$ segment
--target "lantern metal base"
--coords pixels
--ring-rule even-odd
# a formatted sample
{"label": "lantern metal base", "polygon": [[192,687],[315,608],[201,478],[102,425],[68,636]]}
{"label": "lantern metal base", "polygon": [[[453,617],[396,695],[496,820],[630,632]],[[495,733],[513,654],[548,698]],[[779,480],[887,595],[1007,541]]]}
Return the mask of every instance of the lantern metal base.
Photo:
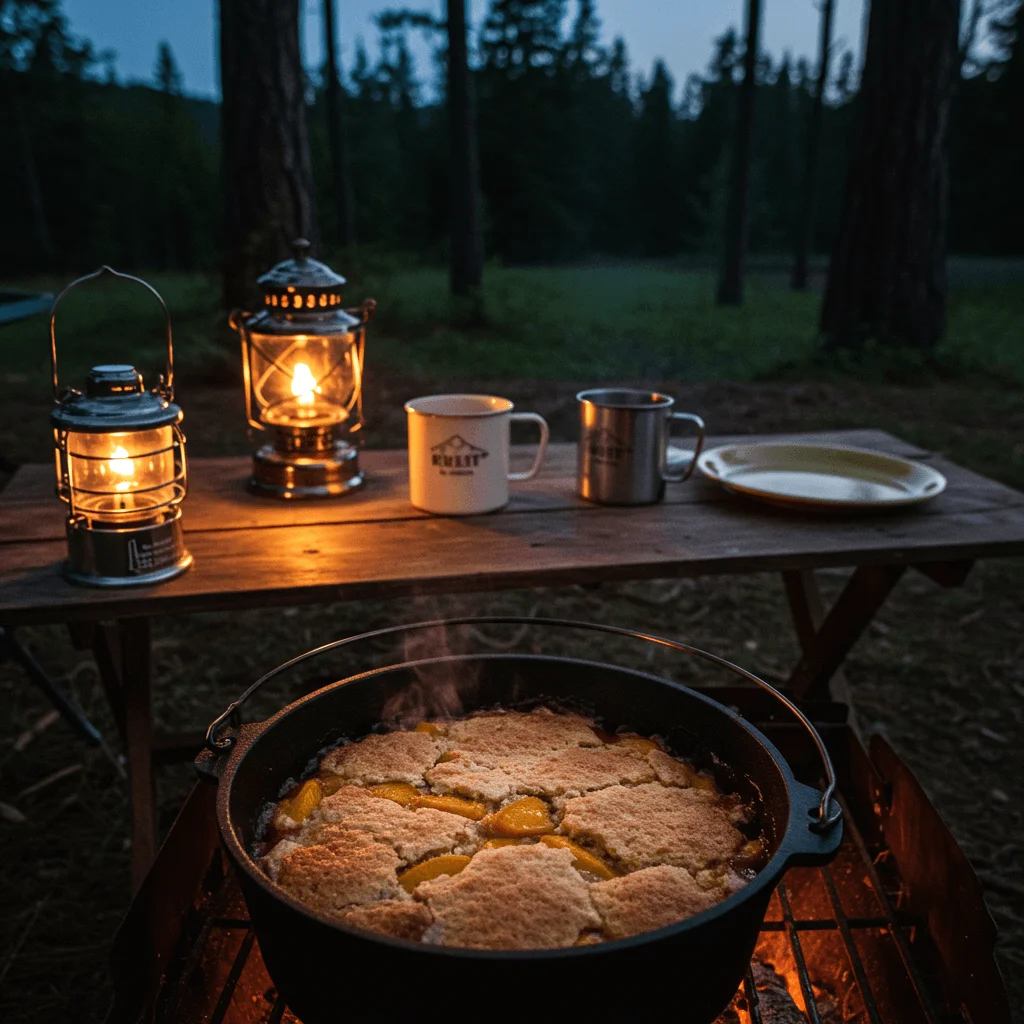
{"label": "lantern metal base", "polygon": [[287,499],[325,498],[343,495],[362,486],[366,479],[359,467],[358,450],[345,442],[339,441],[326,448],[309,454],[302,454],[296,451],[283,452],[273,445],[264,445],[254,455],[254,472],[249,481],[249,488],[253,493]]}
{"label": "lantern metal base", "polygon": [[64,576],[71,582],[99,587],[145,586],[167,581],[185,572],[193,564],[193,558],[185,547],[180,507],[166,518],[127,526],[107,527],[92,525],[83,517],[67,521],[68,559],[63,570]]}

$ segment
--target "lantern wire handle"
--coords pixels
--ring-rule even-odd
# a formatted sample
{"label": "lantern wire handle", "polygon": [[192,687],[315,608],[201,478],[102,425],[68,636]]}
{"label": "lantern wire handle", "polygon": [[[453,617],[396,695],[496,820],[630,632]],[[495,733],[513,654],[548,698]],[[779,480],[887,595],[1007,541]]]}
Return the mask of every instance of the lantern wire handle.
{"label": "lantern wire handle", "polygon": [[[51,309],[50,328],[52,378],[54,401],[59,404],[61,396],[58,374],[55,326],[57,307],[68,292],[80,284],[96,279],[107,273],[120,279],[136,283],[147,289],[159,302],[164,314],[167,343],[166,368],[165,373],[160,376],[159,392],[168,402],[173,400],[173,382],[174,376],[172,327],[170,315],[166,303],[158,291],[146,281],[138,277],[118,271],[107,265],[102,265],[98,270],[80,277],[70,283],[59,293]],[[69,393],[74,393],[74,389],[67,389]]]}

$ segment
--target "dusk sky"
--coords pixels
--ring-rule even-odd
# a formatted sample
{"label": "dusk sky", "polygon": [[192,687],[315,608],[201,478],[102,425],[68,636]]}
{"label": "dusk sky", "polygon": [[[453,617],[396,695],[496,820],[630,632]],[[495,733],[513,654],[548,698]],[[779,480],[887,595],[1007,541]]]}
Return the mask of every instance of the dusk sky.
{"label": "dusk sky", "polygon": [[[98,50],[114,49],[118,75],[122,80],[151,81],[159,41],[169,41],[183,74],[187,93],[215,97],[219,91],[216,58],[215,26],[216,0],[63,0],[72,30],[90,39]],[[742,29],[744,0],[598,0],[597,8],[606,41],[620,34],[627,43],[633,71],[648,74],[655,58],[662,57],[680,86],[690,72],[703,72],[712,54],[712,40],[730,26]],[[763,48],[777,59],[784,50],[814,60],[819,17],[815,0],[766,0],[762,26]],[[372,57],[376,52],[377,30],[371,15],[384,9],[406,6],[442,14],[443,0],[411,0],[407,3],[384,0],[337,0],[343,70],[350,68],[356,38],[362,38]],[[839,48],[852,48],[859,54],[862,30],[863,0],[837,0],[835,42]],[[303,0],[303,32],[304,60],[307,66],[318,67],[322,55],[320,0]],[[488,0],[470,0],[474,25],[485,15]],[[422,47],[418,50],[420,79],[432,74],[424,59],[428,51]],[[569,2],[570,17],[576,4]]]}

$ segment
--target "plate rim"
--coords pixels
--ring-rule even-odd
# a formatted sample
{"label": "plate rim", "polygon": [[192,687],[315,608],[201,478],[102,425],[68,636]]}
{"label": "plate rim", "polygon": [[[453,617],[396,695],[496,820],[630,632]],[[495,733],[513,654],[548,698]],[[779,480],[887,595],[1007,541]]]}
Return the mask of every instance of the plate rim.
{"label": "plate rim", "polygon": [[[923,503],[937,497],[945,491],[948,485],[948,478],[935,468],[905,457],[888,452],[856,446],[799,441],[787,441],[781,439],[773,441],[732,442],[704,450],[697,459],[697,466],[703,477],[735,493],[741,493],[776,503],[836,508],[891,508]],[[940,482],[938,488],[927,494],[919,494],[907,497],[866,501],[860,500],[817,498],[784,494],[775,491],[732,483],[708,467],[705,460],[723,451],[743,447],[771,448],[781,446],[859,454],[883,458],[924,470]]]}

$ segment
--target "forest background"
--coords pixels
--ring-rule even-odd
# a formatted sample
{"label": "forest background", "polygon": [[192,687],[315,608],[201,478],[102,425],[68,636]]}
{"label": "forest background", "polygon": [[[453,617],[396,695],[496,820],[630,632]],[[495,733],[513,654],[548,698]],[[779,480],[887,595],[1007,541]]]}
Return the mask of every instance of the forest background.
{"label": "forest background", "polygon": [[[743,39],[730,27],[709,45],[708,69],[677,88],[664,64],[634,69],[622,38],[602,46],[596,2],[497,0],[470,44],[477,101],[485,247],[489,260],[513,264],[716,255],[723,236],[733,124],[742,67]],[[159,48],[152,85],[118,83],[110,59],[70,31],[57,2],[0,1],[0,129],[8,158],[0,162],[0,194],[27,200],[7,203],[0,241],[0,273],[71,272],[103,262],[145,270],[212,270],[218,266],[223,243],[218,103],[187,96],[170,47]],[[450,188],[444,28],[427,14],[383,12],[375,51],[358,44],[351,67],[342,69],[343,117],[359,244],[433,264],[444,262],[448,240]],[[1024,104],[1024,42],[1019,41],[1021,14],[1010,5],[986,24],[985,57],[965,52],[951,123],[950,252],[1006,256],[1024,253],[1024,136],[1018,123]],[[785,254],[793,250],[815,73],[805,60],[759,53],[751,170],[749,247],[752,253]],[[829,253],[839,227],[844,181],[858,108],[858,73],[851,50],[833,53],[822,122],[814,251]],[[320,224],[335,223],[323,73],[306,72],[311,149]],[[434,49],[433,81],[418,80],[409,42],[413,33],[423,33]],[[513,62],[503,41],[512,32],[521,51]]]}

